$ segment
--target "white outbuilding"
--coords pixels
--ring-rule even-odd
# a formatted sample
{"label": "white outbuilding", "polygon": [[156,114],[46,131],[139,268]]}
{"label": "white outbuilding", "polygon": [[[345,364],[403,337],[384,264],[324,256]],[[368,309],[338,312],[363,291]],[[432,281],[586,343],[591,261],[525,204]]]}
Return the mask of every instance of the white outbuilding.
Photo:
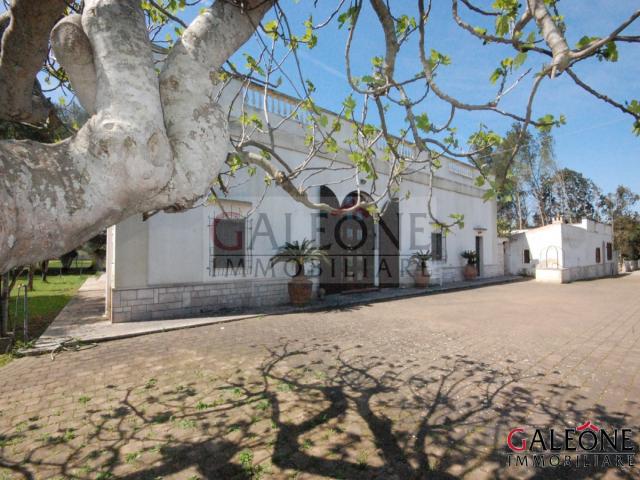
{"label": "white outbuilding", "polygon": [[557,283],[568,283],[576,280],[596,278],[615,275],[617,271],[616,253],[613,249],[613,233],[612,226],[584,218],[580,223],[568,223],[557,217],[550,225],[518,231],[511,235],[505,253],[505,263],[510,273],[534,276],[539,281]]}

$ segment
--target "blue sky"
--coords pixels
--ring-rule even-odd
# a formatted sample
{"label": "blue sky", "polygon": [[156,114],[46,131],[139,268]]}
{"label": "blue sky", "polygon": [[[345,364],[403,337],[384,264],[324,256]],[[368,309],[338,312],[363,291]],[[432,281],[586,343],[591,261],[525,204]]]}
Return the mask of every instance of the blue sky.
{"label": "blue sky", "polygon": [[[592,179],[605,191],[612,191],[619,184],[624,184],[640,192],[640,137],[633,135],[631,117],[592,97],[574,84],[571,79],[564,75],[543,83],[534,107],[534,119],[547,113],[566,116],[567,124],[554,131],[558,164],[581,172]],[[489,100],[495,93],[495,87],[487,80],[501,58],[514,54],[511,48],[484,45],[462,30],[452,21],[450,1],[433,1],[433,9],[427,32],[427,49],[433,48],[452,57],[452,65],[441,71],[438,81],[441,88],[465,101],[478,102]],[[303,50],[301,54],[305,75],[313,80],[317,88],[316,103],[335,111],[350,90],[345,79],[344,47],[347,31],[331,27],[319,32],[319,45],[313,50]],[[588,84],[618,100],[640,99],[640,46],[619,44],[620,60],[616,63],[588,60],[574,69]],[[628,17],[638,6],[637,1],[623,0],[562,0],[560,6],[568,27],[568,40],[572,47],[583,35],[598,36],[605,35]],[[365,12],[362,23],[357,31],[352,57],[356,76],[369,72],[370,57],[384,53],[381,31],[371,12]],[[455,123],[463,140],[482,122],[502,134],[509,129],[512,121],[493,114],[473,114],[461,113]],[[316,22],[323,19],[333,2],[325,2],[326,8],[311,9],[311,2],[284,0],[283,7],[294,24],[301,25],[311,11]],[[531,82],[525,81],[504,100],[503,107],[518,113],[523,113]],[[426,100],[423,109],[435,123],[442,123],[448,114],[449,107],[439,101]],[[408,77],[417,71],[417,50],[410,47],[398,60],[399,74],[405,69]],[[403,114],[392,111],[389,116],[397,129],[404,127]],[[539,68],[543,60],[533,56],[523,68]],[[465,19],[475,25],[480,24],[478,17],[461,10]],[[628,29],[624,33],[640,35],[640,20]],[[491,2],[478,0],[477,4],[489,8]]]}

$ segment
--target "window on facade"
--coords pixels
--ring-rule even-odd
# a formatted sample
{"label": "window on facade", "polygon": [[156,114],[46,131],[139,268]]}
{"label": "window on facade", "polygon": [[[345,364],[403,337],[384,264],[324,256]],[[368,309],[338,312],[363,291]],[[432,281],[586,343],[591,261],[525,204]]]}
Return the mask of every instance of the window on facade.
{"label": "window on facade", "polygon": [[246,220],[243,218],[221,218],[214,220],[213,237],[213,265],[215,270],[243,271],[245,266],[246,240]]}
{"label": "window on facade", "polygon": [[531,262],[530,250],[528,249],[524,249],[523,254],[523,263],[526,264],[530,264]]}
{"label": "window on facade", "polygon": [[606,248],[606,253],[607,261],[611,261],[613,258],[613,252],[612,243],[608,242],[607,241]]}
{"label": "window on facade", "polygon": [[599,247],[595,249],[595,260],[597,264],[601,263],[601,251]]}
{"label": "window on facade", "polygon": [[433,260],[443,260],[443,238],[442,233],[431,233],[431,251]]}

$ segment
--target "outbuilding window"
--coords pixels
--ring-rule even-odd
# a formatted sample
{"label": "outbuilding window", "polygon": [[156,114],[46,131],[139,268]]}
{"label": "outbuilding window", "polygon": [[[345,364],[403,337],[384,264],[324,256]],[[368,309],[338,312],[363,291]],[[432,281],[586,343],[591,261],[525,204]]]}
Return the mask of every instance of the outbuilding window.
{"label": "outbuilding window", "polygon": [[611,261],[613,258],[613,251],[612,244],[611,242],[607,242],[606,245],[606,255],[607,261]]}
{"label": "outbuilding window", "polygon": [[597,264],[601,263],[601,250],[598,246],[595,251],[595,260]]}
{"label": "outbuilding window", "polygon": [[530,264],[531,262],[530,250],[528,249],[524,249],[523,252],[523,263],[526,264]]}

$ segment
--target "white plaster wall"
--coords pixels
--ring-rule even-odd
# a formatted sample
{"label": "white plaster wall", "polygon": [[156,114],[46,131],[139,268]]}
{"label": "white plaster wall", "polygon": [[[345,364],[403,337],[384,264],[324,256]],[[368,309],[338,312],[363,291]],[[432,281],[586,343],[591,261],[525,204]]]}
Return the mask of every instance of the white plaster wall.
{"label": "white plaster wall", "polygon": [[126,288],[146,286],[148,284],[147,273],[148,238],[148,223],[142,222],[141,215],[135,215],[120,223],[115,226],[115,239],[114,254],[115,266],[113,274],[113,288]]}
{"label": "white plaster wall", "polygon": [[[562,237],[560,224],[553,224],[515,234],[510,237],[509,250],[510,273],[516,275],[525,271],[529,275],[533,275],[538,264],[546,262],[562,264]],[[529,265],[524,263],[524,250],[529,248],[531,261]]]}
{"label": "white plaster wall", "polygon": [[[137,217],[118,224],[116,232],[116,288],[228,281],[229,277],[214,276],[209,269],[209,218],[220,214],[220,207],[208,205],[177,214],[157,214],[144,223]],[[459,278],[464,262],[460,255],[463,250],[475,249],[475,236],[480,233],[483,238],[483,275],[502,274],[503,268],[496,231],[496,201],[482,201],[485,188],[477,188],[473,182],[477,172],[470,166],[452,159],[443,159],[443,165],[434,180],[433,210],[437,217],[449,222],[451,214],[464,214],[465,228],[455,227],[445,240],[445,260],[433,263],[432,270],[448,273],[453,280]],[[320,238],[318,213],[292,200],[274,184],[265,191],[264,174],[258,169],[256,176],[249,176],[246,171],[240,171],[231,186],[229,198],[258,208],[248,217],[249,234],[252,238],[244,276],[286,278],[281,265],[272,270],[267,268],[268,260],[285,241]],[[402,183],[400,191],[400,252],[406,264],[410,255],[417,250],[429,248],[433,226],[427,212],[427,174],[416,173]],[[383,173],[376,182],[343,181],[343,172],[327,171],[315,178],[308,194],[317,201],[319,185],[327,184],[341,202],[348,193],[359,187],[366,192],[384,190],[387,178]],[[276,134],[276,150],[294,166],[305,160],[304,130],[300,123],[286,122]],[[313,159],[310,166],[326,165],[330,158],[320,156]],[[334,165],[350,164],[345,152],[340,152]],[[344,127],[339,135],[339,141],[344,144],[352,129]],[[234,89],[227,89],[222,97],[222,103],[229,101]],[[384,173],[389,165],[380,161],[376,169]],[[421,231],[411,234],[411,222]],[[404,275],[404,283],[413,283],[412,277]],[[232,131],[239,126],[232,124]]]}
{"label": "white plaster wall", "polygon": [[[578,278],[586,274],[586,270],[575,270],[596,265],[595,248],[601,248],[601,265],[614,264],[616,255],[610,261],[606,259],[606,244],[613,241],[610,226],[584,220],[582,224],[568,224],[558,223],[532,229],[512,235],[509,244],[510,270],[511,274],[517,274],[525,270],[532,275],[538,265],[544,266],[547,261],[550,267],[558,266],[568,269],[573,269],[572,279]],[[531,264],[527,265],[523,263],[523,250],[529,248],[531,255]],[[604,272],[605,268],[596,268],[591,276],[600,271]]]}
{"label": "white plaster wall", "polygon": [[[483,236],[482,249],[482,276],[490,276],[502,274],[503,268],[499,257],[496,226],[496,201],[484,201],[481,197],[483,191],[463,182],[467,178],[459,178],[457,182],[443,182],[440,188],[435,188],[431,204],[434,216],[442,222],[451,222],[450,214],[464,214],[464,228],[453,227],[444,240],[444,260],[431,262],[432,277],[438,278],[444,274],[447,281],[460,280],[465,261],[460,255],[464,250],[475,250],[475,235]],[[410,189],[411,195],[408,200],[402,199],[400,203],[401,217],[401,253],[407,257],[417,250],[431,248],[431,233],[440,231],[427,212],[427,186],[412,182],[403,183],[400,198]],[[406,284],[413,282],[408,276],[404,278]]]}
{"label": "white plaster wall", "polygon": [[202,267],[205,260],[202,237],[206,224],[203,208],[196,208],[179,213],[158,213],[147,220],[148,228],[148,285],[160,285],[203,282]]}
{"label": "white plaster wall", "polygon": [[563,245],[565,245],[565,263],[567,267],[578,267],[596,264],[596,248],[600,248],[601,256],[601,263],[609,263],[614,260],[607,261],[606,256],[606,242],[613,242],[611,234],[606,232],[601,228],[597,230],[594,227],[588,230],[579,226],[564,224],[562,227],[562,233]]}

